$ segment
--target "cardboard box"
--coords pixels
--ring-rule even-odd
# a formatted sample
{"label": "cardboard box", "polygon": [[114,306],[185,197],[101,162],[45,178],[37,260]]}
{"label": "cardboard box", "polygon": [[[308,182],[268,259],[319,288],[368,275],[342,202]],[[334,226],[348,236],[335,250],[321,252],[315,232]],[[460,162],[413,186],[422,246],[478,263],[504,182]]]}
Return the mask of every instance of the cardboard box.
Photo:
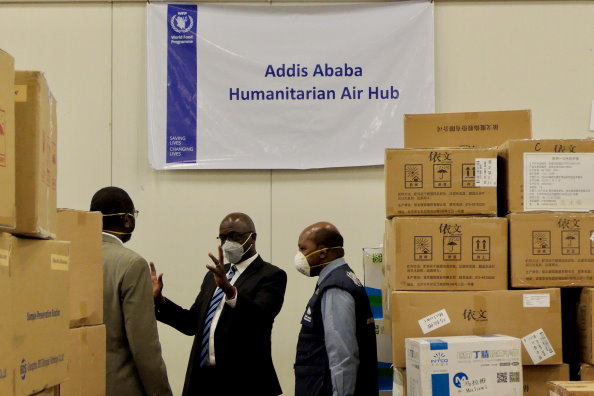
{"label": "cardboard box", "polygon": [[57,148],[57,134],[56,103],[41,72],[33,72],[17,71],[15,79],[16,94],[15,98],[16,132],[17,136],[16,145],[16,202],[17,226],[14,233],[31,237],[47,239],[55,238],[56,206]]}
{"label": "cardboard box", "polygon": [[594,396],[594,382],[584,381],[553,381],[548,383],[549,396]]}
{"label": "cardboard box", "polygon": [[558,212],[542,212],[538,213],[515,213],[508,215],[510,226],[510,252],[511,286],[522,288],[557,287],[594,286],[594,225],[594,213]]}
{"label": "cardboard box", "polygon": [[106,332],[104,324],[97,326],[86,326],[69,330],[69,344],[68,348],[69,364],[69,379],[60,385],[60,396],[104,396],[106,389]]}
{"label": "cardboard box", "polygon": [[510,139],[532,139],[531,114],[530,110],[514,110],[506,111],[451,113],[417,114],[404,114],[404,148],[424,148],[429,146],[438,147],[483,147],[498,146]]}
{"label": "cardboard box", "polygon": [[536,290],[470,291],[442,292],[419,292],[401,291],[393,292],[391,297],[393,361],[395,367],[405,367],[404,339],[408,338],[425,337],[439,337],[469,335],[503,334],[522,339],[524,345],[522,360],[525,364],[563,364],[562,353],[560,289],[541,289]]}
{"label": "cardboard box", "polygon": [[15,199],[16,195],[15,174],[15,147],[14,82],[15,74],[13,57],[0,49],[0,192],[0,227],[7,230],[13,230],[16,226],[16,214]]}
{"label": "cardboard box", "polygon": [[60,386],[58,385],[46,389],[38,393],[35,393],[34,396],[61,396],[60,390]]}
{"label": "cardboard box", "polygon": [[473,336],[414,338],[406,338],[406,359],[407,395],[412,396],[457,395],[476,394],[506,396],[521,396],[523,392],[522,385],[521,341],[517,338],[501,335],[489,335],[485,336]]}
{"label": "cardboard box", "polygon": [[56,231],[57,239],[71,242],[70,259],[70,327],[97,325],[103,323],[103,264],[101,247],[102,243],[102,216],[100,212],[89,212],[65,209],[60,209],[57,214]]}
{"label": "cardboard box", "polygon": [[542,210],[562,211],[573,211],[594,210],[594,175],[592,171],[594,164],[594,139],[563,139],[561,140],[511,140],[500,146],[499,151],[500,162],[499,171],[502,179],[499,184],[502,195],[499,202],[502,213]]}
{"label": "cardboard box", "polygon": [[69,297],[69,277],[68,273],[69,243],[61,241],[47,241],[15,237],[5,233],[0,233],[0,255],[7,258],[1,266],[9,269],[0,272],[0,276],[4,278],[1,282],[5,283],[8,276],[8,299],[3,303],[9,306],[8,315],[3,317],[3,321],[7,321],[12,324],[11,333],[7,340],[12,369],[14,373],[14,394],[20,396],[32,394],[62,382],[67,378],[66,346],[67,342]]}
{"label": "cardboard box", "polygon": [[589,364],[582,363],[580,366],[580,372],[579,370],[580,380],[583,381],[594,381],[594,366]]}
{"label": "cardboard box", "polygon": [[[523,370],[523,396],[538,396],[545,395],[547,391],[547,381],[569,381],[569,364],[563,364],[561,365],[541,365],[537,366],[527,365],[522,366]],[[403,368],[394,368],[394,382],[393,386],[394,392],[392,396],[406,396],[406,370]],[[590,380],[594,379],[594,366],[582,365],[582,367],[587,366],[587,377],[583,380]]]}
{"label": "cardboard box", "polygon": [[488,217],[463,217],[395,217],[386,221],[386,243],[385,258],[389,284],[392,290],[506,290],[508,281],[508,252],[507,248],[508,236],[508,227],[506,218]]}
{"label": "cardboard box", "polygon": [[433,149],[386,149],[385,156],[386,217],[401,216],[420,216],[429,215],[440,216],[463,215],[488,215],[495,216],[497,212],[497,148],[435,148]]}
{"label": "cardboard box", "polygon": [[580,360],[585,363],[594,364],[594,331],[594,289],[590,288],[585,288],[581,291],[577,314],[577,327],[579,338]]}
{"label": "cardboard box", "polygon": [[7,248],[7,234],[0,233],[0,299],[3,303],[0,304],[0,341],[0,379],[0,395],[11,395],[14,387],[14,365],[11,358],[12,349],[9,341],[13,335],[12,321],[7,319],[11,314],[9,301],[11,297],[10,290],[10,252]]}
{"label": "cardboard box", "polygon": [[563,364],[561,365],[531,366],[523,365],[523,384],[524,396],[541,396],[547,394],[547,382],[552,381],[569,381],[569,364]]}
{"label": "cardboard box", "polygon": [[369,298],[370,304],[374,319],[383,319],[381,287],[384,278],[383,269],[383,255],[381,246],[376,248],[363,248],[363,258],[364,284],[366,292]]}

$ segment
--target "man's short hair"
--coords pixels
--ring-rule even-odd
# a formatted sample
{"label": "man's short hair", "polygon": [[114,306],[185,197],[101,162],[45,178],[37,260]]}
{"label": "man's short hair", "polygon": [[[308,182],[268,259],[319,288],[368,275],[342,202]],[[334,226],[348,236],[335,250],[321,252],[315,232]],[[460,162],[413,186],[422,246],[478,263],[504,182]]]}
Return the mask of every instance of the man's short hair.
{"label": "man's short hair", "polygon": [[[133,211],[134,207],[132,200],[126,191],[118,187],[111,186],[109,187],[105,187],[96,192],[92,198],[90,206],[90,211],[99,211],[104,215],[120,213],[130,213]],[[103,222],[104,228],[112,224],[116,224],[119,220],[117,216],[103,216]]]}
{"label": "man's short hair", "polygon": [[316,232],[313,236],[313,240],[318,246],[322,245],[328,247],[338,247],[338,246],[342,247],[344,242],[341,234],[335,230],[323,228]]}

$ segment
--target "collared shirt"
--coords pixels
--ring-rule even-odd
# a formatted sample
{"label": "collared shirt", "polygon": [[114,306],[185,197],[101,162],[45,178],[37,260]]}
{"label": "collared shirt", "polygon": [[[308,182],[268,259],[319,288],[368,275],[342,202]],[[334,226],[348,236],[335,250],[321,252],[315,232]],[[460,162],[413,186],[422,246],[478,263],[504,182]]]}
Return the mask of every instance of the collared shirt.
{"label": "collared shirt", "polygon": [[123,246],[123,243],[121,239],[114,235],[109,233],[103,232],[102,231],[102,235],[105,236],[112,238],[116,240]]}
{"label": "collared shirt", "polygon": [[[337,288],[330,288],[323,293],[321,303],[322,315],[325,337],[325,344],[328,357],[333,389],[333,396],[350,396],[354,394],[359,363],[359,348],[356,336],[356,321],[355,302],[353,296],[345,290]],[[339,258],[327,265],[321,270],[317,284],[321,283],[334,269],[346,264],[344,258]]]}
{"label": "collared shirt", "polygon": [[[224,304],[226,304],[233,308],[236,306],[237,300],[237,290],[234,298],[227,300],[225,296],[222,300],[216,311],[211,324],[209,338],[209,360],[208,365],[216,365],[215,356],[215,349],[214,336],[217,324],[221,313],[223,309]],[[245,260],[236,264],[235,263],[236,271],[233,277],[230,281],[230,285],[234,285],[236,281],[239,277],[247,268],[258,256],[258,253]]]}

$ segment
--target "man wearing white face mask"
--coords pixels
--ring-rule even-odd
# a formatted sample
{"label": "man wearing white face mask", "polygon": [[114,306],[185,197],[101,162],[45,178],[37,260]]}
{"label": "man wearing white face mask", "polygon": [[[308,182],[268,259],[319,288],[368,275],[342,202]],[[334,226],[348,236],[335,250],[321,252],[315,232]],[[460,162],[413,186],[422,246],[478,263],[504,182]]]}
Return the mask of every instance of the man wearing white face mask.
{"label": "man wearing white face mask", "polygon": [[299,251],[295,258],[295,264],[298,271],[307,276],[319,276],[314,294],[309,301],[301,322],[302,326],[298,340],[295,364],[295,396],[378,396],[377,367],[377,357],[375,327],[368,297],[363,286],[344,259],[343,238],[335,226],[326,222],[318,222],[308,227],[301,233],[298,243]]}
{"label": "man wearing white face mask", "polygon": [[[188,335],[195,336],[186,374],[183,396],[232,396],[243,395],[276,396],[282,393],[271,357],[271,335],[274,319],[282,307],[287,279],[285,271],[264,261],[256,251],[256,235],[254,223],[248,215],[241,213],[231,213],[222,220],[219,230],[218,258],[209,253],[213,265],[207,265],[208,270],[196,300],[189,310],[183,309],[162,295],[163,284],[162,275],[158,276],[152,262],[151,269],[157,319]],[[224,265],[224,258],[229,263]]]}

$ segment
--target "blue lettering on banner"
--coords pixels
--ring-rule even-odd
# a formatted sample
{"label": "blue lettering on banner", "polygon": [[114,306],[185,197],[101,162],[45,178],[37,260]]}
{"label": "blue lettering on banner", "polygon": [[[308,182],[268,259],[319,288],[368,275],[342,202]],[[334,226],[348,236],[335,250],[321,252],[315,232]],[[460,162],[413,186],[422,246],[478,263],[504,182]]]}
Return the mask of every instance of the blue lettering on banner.
{"label": "blue lettering on banner", "polygon": [[189,162],[196,162],[196,138],[197,116],[196,112],[197,94],[197,54],[196,50],[197,14],[197,5],[168,5],[168,18],[167,85],[167,147],[166,163]]}

